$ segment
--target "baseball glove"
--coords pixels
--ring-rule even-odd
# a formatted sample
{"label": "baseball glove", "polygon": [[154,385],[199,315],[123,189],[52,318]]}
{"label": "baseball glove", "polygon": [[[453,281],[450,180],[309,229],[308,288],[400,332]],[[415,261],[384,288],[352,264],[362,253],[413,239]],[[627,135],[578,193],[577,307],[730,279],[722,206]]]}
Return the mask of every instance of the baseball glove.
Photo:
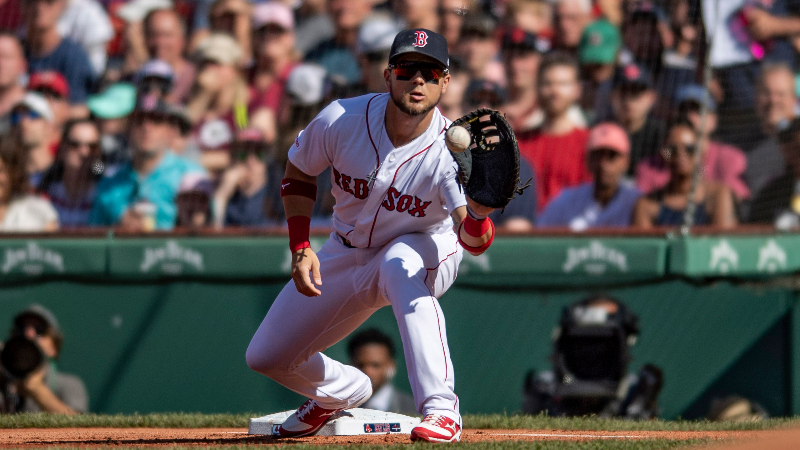
{"label": "baseball glove", "polygon": [[516,195],[520,195],[529,186],[530,179],[524,186],[520,186],[520,157],[517,141],[510,125],[500,112],[486,108],[480,108],[454,121],[451,126],[461,126],[468,130],[472,138],[470,146],[462,152],[450,152],[459,167],[458,181],[470,198],[481,205],[494,208],[504,208]]}

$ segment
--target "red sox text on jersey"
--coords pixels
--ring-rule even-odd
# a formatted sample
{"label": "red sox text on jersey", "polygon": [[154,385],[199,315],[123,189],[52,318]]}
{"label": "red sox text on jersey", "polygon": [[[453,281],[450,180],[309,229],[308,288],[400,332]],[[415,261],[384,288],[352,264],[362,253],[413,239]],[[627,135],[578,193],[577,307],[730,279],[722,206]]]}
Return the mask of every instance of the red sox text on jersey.
{"label": "red sox text on jersey", "polygon": [[[382,206],[388,211],[407,212],[414,217],[425,217],[425,210],[432,202],[423,200],[415,196],[404,194],[392,187],[387,192],[386,199],[382,202]],[[358,178],[354,178],[346,174],[340,173],[337,169],[333,168],[334,181],[337,186],[346,192],[358,199],[366,199],[369,195],[369,184],[367,180]]]}

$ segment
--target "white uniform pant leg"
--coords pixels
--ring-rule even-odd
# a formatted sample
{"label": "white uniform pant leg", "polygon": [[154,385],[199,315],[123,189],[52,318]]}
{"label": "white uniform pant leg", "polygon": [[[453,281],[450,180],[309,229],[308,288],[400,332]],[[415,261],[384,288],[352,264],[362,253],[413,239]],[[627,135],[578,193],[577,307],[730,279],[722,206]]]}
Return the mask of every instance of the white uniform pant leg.
{"label": "white uniform pant leg", "polygon": [[417,409],[423,415],[434,413],[446,416],[461,424],[458,399],[454,391],[454,374],[447,341],[444,315],[438,301],[454,280],[462,254],[454,233],[440,235],[412,234],[401,236],[388,244],[388,250],[382,254],[379,278],[379,288],[392,306],[402,339],[408,374]]}
{"label": "white uniform pant leg", "polygon": [[307,297],[297,292],[294,282],[290,281],[279,294],[251,341],[246,353],[247,364],[252,369],[267,376],[286,387],[304,396],[315,399],[325,408],[332,409],[351,407],[367,399],[372,392],[370,380],[362,371],[331,359],[320,353],[348,335],[378,309],[380,305],[353,294],[352,267],[355,263],[355,251],[330,238],[318,254],[321,263],[322,293],[319,297]]}

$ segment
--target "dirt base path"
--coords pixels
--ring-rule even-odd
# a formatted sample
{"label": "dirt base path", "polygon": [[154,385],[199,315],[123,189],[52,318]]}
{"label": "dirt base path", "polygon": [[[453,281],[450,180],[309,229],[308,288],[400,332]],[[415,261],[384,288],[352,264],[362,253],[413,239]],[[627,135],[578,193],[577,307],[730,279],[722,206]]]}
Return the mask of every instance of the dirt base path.
{"label": "dirt base path", "polygon": [[[270,437],[248,435],[246,429],[232,428],[188,429],[138,428],[62,428],[58,429],[32,429],[0,430],[0,448],[8,448],[58,446],[132,446],[157,447],[170,445],[193,446],[259,444],[263,445],[301,443],[309,444],[400,443],[410,443],[408,435],[375,435],[327,437],[321,436],[293,439],[275,440]],[[533,441],[552,440],[581,441],[599,439],[660,439],[683,440],[690,439],[735,440],[739,442],[764,439],[774,431],[695,431],[683,432],[661,431],[623,431],[617,432],[601,431],[539,430],[482,430],[466,429],[462,435],[462,442],[499,441]]]}

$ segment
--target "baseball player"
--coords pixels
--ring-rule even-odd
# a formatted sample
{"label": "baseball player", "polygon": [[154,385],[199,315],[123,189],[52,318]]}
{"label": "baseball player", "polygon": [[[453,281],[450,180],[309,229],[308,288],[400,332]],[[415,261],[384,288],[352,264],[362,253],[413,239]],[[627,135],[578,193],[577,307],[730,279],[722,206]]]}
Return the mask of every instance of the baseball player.
{"label": "baseball player", "polygon": [[[398,324],[416,407],[425,419],[411,432],[411,440],[452,442],[460,440],[461,421],[443,315],[438,300],[455,280],[463,249],[480,255],[492,242],[495,228],[486,216],[493,210],[469,199],[456,181],[458,167],[444,143],[444,133],[450,123],[436,107],[450,80],[447,44],[444,37],[427,29],[402,30],[394,40],[384,78],[389,92],[333,101],[300,133],[291,149],[281,191],[289,228],[293,281],[283,288],[252,339],[245,357],[250,368],[309,398],[298,410],[272,432],[279,438],[314,435],[336,412],[364,404],[372,394],[370,378],[356,368],[330,359],[321,352],[346,337],[378,309],[391,305]],[[309,224],[316,193],[315,176],[331,166],[335,204],[331,236],[316,254],[309,246]]]}

